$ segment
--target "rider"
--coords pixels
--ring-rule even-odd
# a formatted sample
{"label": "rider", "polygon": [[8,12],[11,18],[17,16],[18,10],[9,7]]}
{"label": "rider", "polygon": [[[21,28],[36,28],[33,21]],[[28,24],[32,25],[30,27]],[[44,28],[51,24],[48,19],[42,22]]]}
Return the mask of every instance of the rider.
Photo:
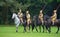
{"label": "rider", "polygon": [[29,11],[26,11],[27,23],[28,26],[31,22],[31,18],[30,20],[31,17],[29,13]]}
{"label": "rider", "polygon": [[53,26],[55,21],[56,21],[57,17],[57,12],[56,14],[57,10],[52,11],[55,13],[51,16],[52,24]]}
{"label": "rider", "polygon": [[39,17],[39,19],[42,23],[43,26],[43,15],[42,10],[40,10]]}
{"label": "rider", "polygon": [[23,23],[23,13],[21,12],[21,8],[18,13],[18,15],[20,19],[21,23]]}

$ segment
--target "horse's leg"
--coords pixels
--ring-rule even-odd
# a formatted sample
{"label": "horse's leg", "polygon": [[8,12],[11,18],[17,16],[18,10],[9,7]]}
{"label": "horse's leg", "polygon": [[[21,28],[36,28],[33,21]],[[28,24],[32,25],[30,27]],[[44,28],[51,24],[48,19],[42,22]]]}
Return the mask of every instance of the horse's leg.
{"label": "horse's leg", "polygon": [[44,24],[42,22],[43,31],[44,33]]}
{"label": "horse's leg", "polygon": [[43,33],[44,31],[44,25],[42,25],[43,29]]}
{"label": "horse's leg", "polygon": [[41,31],[41,25],[39,25],[40,33]]}
{"label": "horse's leg", "polygon": [[47,22],[44,23],[46,30],[46,34],[48,29],[47,26]]}
{"label": "horse's leg", "polygon": [[51,30],[51,26],[49,24],[49,30],[48,30],[50,34]]}
{"label": "horse's leg", "polygon": [[51,31],[51,26],[49,24],[47,27],[48,32],[50,33]]}
{"label": "horse's leg", "polygon": [[47,25],[45,25],[45,26],[46,28],[46,33],[48,29]]}
{"label": "horse's leg", "polygon": [[58,25],[57,27],[58,29],[56,33],[58,33],[59,29]]}
{"label": "horse's leg", "polygon": [[16,24],[16,32],[18,32],[18,28],[19,24]]}
{"label": "horse's leg", "polygon": [[50,34],[51,31],[51,29],[50,25],[46,25],[46,31],[47,29]]}
{"label": "horse's leg", "polygon": [[26,27],[24,27],[24,32],[26,32]]}
{"label": "horse's leg", "polygon": [[29,24],[27,24],[26,26],[28,33],[29,31]]}
{"label": "horse's leg", "polygon": [[36,23],[35,26],[37,32],[38,32]]}
{"label": "horse's leg", "polygon": [[18,32],[18,27],[16,27],[16,32]]}
{"label": "horse's leg", "polygon": [[37,32],[38,32],[37,27],[38,26],[35,27]]}
{"label": "horse's leg", "polygon": [[26,24],[23,24],[24,30],[23,32],[26,32]]}
{"label": "horse's leg", "polygon": [[29,25],[29,32],[30,30],[30,23]]}
{"label": "horse's leg", "polygon": [[34,28],[34,23],[32,23],[32,32]]}
{"label": "horse's leg", "polygon": [[38,32],[37,27],[36,21],[34,24],[37,32]]}

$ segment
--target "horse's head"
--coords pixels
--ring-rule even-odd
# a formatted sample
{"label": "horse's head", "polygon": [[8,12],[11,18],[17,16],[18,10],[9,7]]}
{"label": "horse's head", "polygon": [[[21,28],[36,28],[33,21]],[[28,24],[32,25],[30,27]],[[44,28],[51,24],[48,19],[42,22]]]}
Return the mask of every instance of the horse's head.
{"label": "horse's head", "polygon": [[13,20],[15,17],[15,13],[13,13],[12,18]]}

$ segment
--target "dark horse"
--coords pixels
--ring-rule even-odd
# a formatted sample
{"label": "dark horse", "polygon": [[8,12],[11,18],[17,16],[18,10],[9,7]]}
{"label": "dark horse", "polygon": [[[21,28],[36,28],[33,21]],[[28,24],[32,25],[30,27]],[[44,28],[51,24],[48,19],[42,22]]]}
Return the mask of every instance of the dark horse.
{"label": "dark horse", "polygon": [[[27,22],[26,14],[24,14],[23,17],[23,22],[24,32],[26,32]],[[29,28],[29,32],[30,30],[30,23],[29,26],[28,25]]]}
{"label": "dark horse", "polygon": [[40,31],[41,33],[41,25],[43,29],[43,33],[44,31],[44,25],[42,25],[42,23],[39,19],[37,15],[35,15],[34,17],[33,15],[32,24],[32,32],[34,28],[35,28],[38,33],[38,31],[37,27],[39,26]]}
{"label": "dark horse", "polygon": [[44,24],[46,28],[46,31],[47,29],[50,34],[51,30],[50,32],[51,27],[51,20],[49,16],[48,15],[44,15]]}
{"label": "dark horse", "polygon": [[[46,30],[48,30],[50,34],[51,31],[50,31],[50,25],[51,25],[51,22],[47,20],[50,18],[48,15],[44,15],[43,21],[44,20],[44,22],[42,26],[42,22],[39,19],[37,15],[33,16],[33,20],[32,20],[32,32],[35,26],[37,32],[38,32],[38,29],[37,28],[39,26],[39,28],[41,33],[41,25],[43,29],[43,32],[44,32],[44,30],[46,28]],[[44,27],[46,27],[44,28]]]}
{"label": "dark horse", "polygon": [[58,28],[56,33],[58,33],[60,25],[60,19],[57,19],[55,22],[55,26],[57,26],[57,28]]}
{"label": "dark horse", "polygon": [[26,19],[26,15],[24,13],[23,18],[23,23],[22,23],[24,28],[24,32],[26,32],[26,26],[27,24]]}
{"label": "dark horse", "polygon": [[50,34],[51,30],[51,26],[58,26],[56,27],[58,28],[56,33],[58,33],[60,25],[60,19],[56,19],[56,22],[55,20],[54,25],[52,25],[52,22],[50,17],[48,15],[48,19],[46,21],[45,19],[45,24],[46,28],[49,32]]}

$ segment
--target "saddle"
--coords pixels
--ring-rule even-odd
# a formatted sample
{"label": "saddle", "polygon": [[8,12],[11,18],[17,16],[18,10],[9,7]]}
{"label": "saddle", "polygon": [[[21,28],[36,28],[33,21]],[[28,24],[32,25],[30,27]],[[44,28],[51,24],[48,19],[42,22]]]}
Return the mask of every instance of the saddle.
{"label": "saddle", "polygon": [[54,22],[58,22],[57,18]]}

